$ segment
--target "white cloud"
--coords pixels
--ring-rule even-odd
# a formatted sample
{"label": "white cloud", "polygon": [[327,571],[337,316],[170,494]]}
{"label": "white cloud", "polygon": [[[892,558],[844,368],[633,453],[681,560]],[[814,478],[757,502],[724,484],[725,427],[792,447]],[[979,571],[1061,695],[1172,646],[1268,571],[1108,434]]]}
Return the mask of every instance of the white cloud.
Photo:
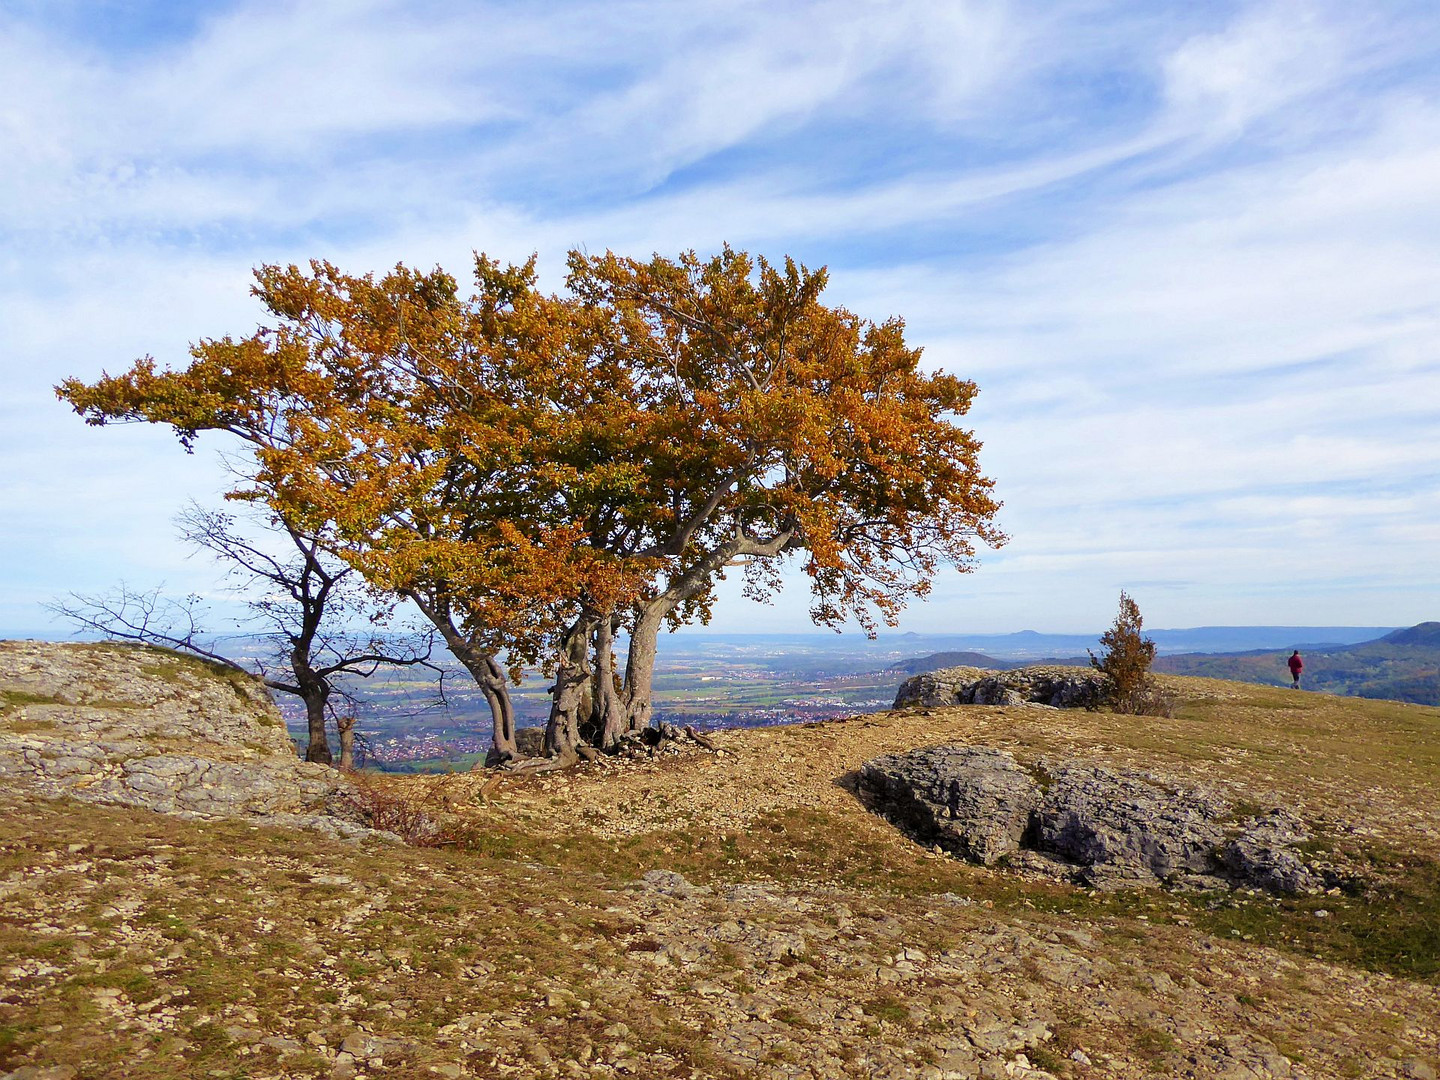
{"label": "white cloud", "polygon": [[1166,58],[1163,64],[1166,100],[1179,114],[1201,114],[1223,134],[1236,135],[1251,121],[1287,103],[1326,86],[1347,53],[1341,28],[1322,20],[1311,5],[1293,4],[1268,5],[1246,14],[1218,32],[1194,36]]}
{"label": "white cloud", "polygon": [[[143,352],[179,364],[190,339],[249,328],[260,313],[246,294],[252,264],[323,256],[357,269],[439,262],[463,273],[472,247],[517,260],[538,249],[547,281],[558,285],[561,253],[576,244],[641,253],[732,243],[834,264],[832,297],[867,315],[905,314],[929,361],[975,377],[983,389],[974,416],[1015,542],[973,576],[943,580],[914,627],[1085,629],[1104,621],[1126,580],[1174,581],[1145,607],[1151,625],[1220,621],[1400,624],[1440,601],[1440,580],[1424,553],[1439,532],[1440,271],[1432,255],[1440,238],[1440,87],[1423,63],[1435,54],[1432,16],[1331,5],[1240,4],[1232,20],[1204,6],[1164,20],[1146,6],[967,4],[664,4],[463,6],[325,2],[239,5],[187,38],[117,53],[11,17],[0,29],[0,359],[5,391],[0,498],[15,512],[0,532],[10,598],[161,568],[177,556],[168,521],[185,497],[224,485],[209,457],[182,458],[167,435],[85,430],[48,392],[60,376],[118,369]],[[805,604],[788,593],[766,625],[799,626]],[[753,626],[751,609],[730,598],[716,625]]]}

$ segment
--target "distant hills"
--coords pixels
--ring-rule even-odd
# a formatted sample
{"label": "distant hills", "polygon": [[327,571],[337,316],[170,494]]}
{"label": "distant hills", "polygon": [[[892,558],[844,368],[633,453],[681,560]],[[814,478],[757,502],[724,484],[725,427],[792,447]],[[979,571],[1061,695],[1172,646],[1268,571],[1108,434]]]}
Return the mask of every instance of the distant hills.
{"label": "distant hills", "polygon": [[936,653],[920,658],[905,660],[891,666],[887,670],[907,675],[913,675],[945,668],[966,666],[989,669],[1001,669],[1022,665],[1024,661],[1003,661],[977,652],[963,651],[949,651]]}
{"label": "distant hills", "polygon": [[[1203,628],[1185,631],[1158,631],[1151,635],[1159,645],[1162,637],[1173,643],[1178,640],[1235,640],[1250,632],[1273,642],[1267,647],[1225,652],[1197,650],[1164,655],[1164,645],[1153,667],[1158,672],[1280,686],[1291,683],[1286,663],[1291,650],[1298,647],[1306,663],[1302,683],[1305,689],[1345,695],[1440,705],[1440,622],[1426,622],[1367,640],[1346,642],[1342,639],[1363,628]],[[1059,663],[1086,664],[1087,656],[998,658],[974,651],[943,651],[895,663],[890,670],[907,676],[954,666],[1007,669],[1044,659]],[[1293,631],[1292,644],[1273,645],[1287,629]],[[1340,636],[1340,642],[1325,640]]]}
{"label": "distant hills", "polygon": [[1418,624],[1412,627],[1396,631],[1383,637],[1379,640],[1394,646],[1440,649],[1440,622],[1431,621]]}
{"label": "distant hills", "polygon": [[[1191,628],[1147,630],[1147,636],[1156,642],[1159,654],[1212,653],[1247,650],[1343,646],[1374,640],[1399,628],[1390,626],[1204,626]],[[893,637],[883,635],[872,646],[889,647],[910,643],[909,655],[913,657],[926,650],[933,655],[954,652],[971,652],[1002,661],[1034,661],[1058,657],[1085,657],[1087,649],[1099,649],[1099,634],[1052,634],[1027,630],[1008,634],[901,635]]]}
{"label": "distant hills", "polygon": [[[1427,622],[1398,630],[1371,641],[1341,646],[1298,646],[1305,661],[1303,688],[1346,695],[1440,705],[1440,622]],[[1284,663],[1290,651],[1270,649],[1221,654],[1185,654],[1159,657],[1154,666],[1157,671],[1275,685],[1288,685],[1290,678]]]}
{"label": "distant hills", "polygon": [[[875,640],[856,634],[716,634],[694,631],[669,635],[662,644],[658,669],[676,700],[690,700],[703,685],[702,700],[718,714],[730,712],[736,693],[750,703],[764,681],[766,706],[780,708],[789,697],[843,697],[848,701],[880,673],[894,674],[897,682],[924,671],[959,665],[1003,669],[1041,661],[1086,665],[1086,649],[1099,649],[1098,635],[1041,633],[1029,630],[1007,634],[882,634]],[[1349,626],[1214,626],[1146,631],[1158,647],[1157,670],[1273,685],[1289,683],[1283,659],[1295,647],[1306,657],[1305,688],[1336,693],[1440,705],[1440,621],[1405,628]],[[405,676],[376,680],[357,689],[362,699],[371,702],[370,729],[376,736],[434,728],[484,734],[483,702],[459,680],[450,691],[451,710],[424,711],[428,690]],[[539,723],[548,708],[543,677],[536,676],[516,692],[523,723]],[[225,645],[235,655],[252,656],[256,643],[236,638]],[[68,637],[54,630],[30,634],[0,633],[0,637]]]}

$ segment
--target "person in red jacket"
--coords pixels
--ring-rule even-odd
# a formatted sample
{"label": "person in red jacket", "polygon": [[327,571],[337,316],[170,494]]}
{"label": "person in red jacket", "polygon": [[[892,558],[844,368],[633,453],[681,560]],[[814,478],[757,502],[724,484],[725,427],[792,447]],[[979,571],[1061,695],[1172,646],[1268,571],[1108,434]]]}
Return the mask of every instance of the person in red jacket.
{"label": "person in red jacket", "polygon": [[1292,688],[1298,688],[1304,665],[1303,659],[1296,649],[1288,660],[1288,667],[1293,679],[1293,683]]}

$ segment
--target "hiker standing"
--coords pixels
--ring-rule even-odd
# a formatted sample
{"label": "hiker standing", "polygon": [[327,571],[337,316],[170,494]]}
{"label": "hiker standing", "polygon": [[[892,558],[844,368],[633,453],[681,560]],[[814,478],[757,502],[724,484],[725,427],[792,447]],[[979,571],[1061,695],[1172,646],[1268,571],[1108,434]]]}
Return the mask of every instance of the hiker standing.
{"label": "hiker standing", "polygon": [[1303,659],[1296,649],[1288,660],[1288,667],[1293,679],[1292,688],[1298,688],[1304,665]]}

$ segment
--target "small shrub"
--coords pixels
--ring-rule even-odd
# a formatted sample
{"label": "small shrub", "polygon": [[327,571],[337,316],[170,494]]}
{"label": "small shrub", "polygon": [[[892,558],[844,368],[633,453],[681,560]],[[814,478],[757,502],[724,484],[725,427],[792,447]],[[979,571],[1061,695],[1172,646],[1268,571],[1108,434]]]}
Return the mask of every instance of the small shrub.
{"label": "small shrub", "polygon": [[1132,715],[1170,718],[1173,714],[1175,703],[1175,695],[1161,687],[1151,678],[1145,686],[1130,699],[1128,706],[1117,710]]}
{"label": "small shrub", "polygon": [[882,994],[866,1002],[861,1002],[864,1012],[876,1019],[898,1025],[905,1025],[910,1019],[910,1012],[903,1002],[891,994]]}
{"label": "small shrub", "polygon": [[342,804],[350,817],[369,828],[394,833],[409,845],[418,847],[469,846],[472,839],[470,831],[457,822],[447,822],[432,815],[414,801],[360,774],[350,774],[354,789],[343,797]]}
{"label": "small shrub", "polygon": [[1116,621],[1101,639],[1104,652],[1098,658],[1093,651],[1089,652],[1091,665],[1105,677],[1105,702],[1118,712],[1134,715],[1170,716],[1173,710],[1173,698],[1159,687],[1149,672],[1157,651],[1153,640],[1143,637],[1141,630],[1143,622],[1138,606],[1122,589]]}

